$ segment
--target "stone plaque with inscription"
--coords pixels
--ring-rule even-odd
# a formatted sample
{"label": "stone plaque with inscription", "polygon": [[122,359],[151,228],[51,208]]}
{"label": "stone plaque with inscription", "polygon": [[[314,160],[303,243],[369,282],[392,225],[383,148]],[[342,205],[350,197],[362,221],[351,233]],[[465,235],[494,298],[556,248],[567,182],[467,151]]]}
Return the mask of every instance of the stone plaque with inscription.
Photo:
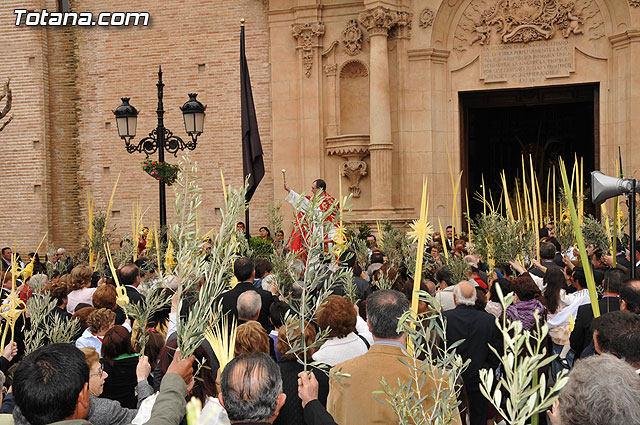
{"label": "stone plaque with inscription", "polygon": [[526,44],[499,44],[483,46],[480,56],[481,60],[481,78],[486,83],[503,82],[519,84],[532,84],[544,83],[547,79],[569,76],[569,73],[574,72],[574,42],[570,39],[557,39],[557,40],[534,42]]}

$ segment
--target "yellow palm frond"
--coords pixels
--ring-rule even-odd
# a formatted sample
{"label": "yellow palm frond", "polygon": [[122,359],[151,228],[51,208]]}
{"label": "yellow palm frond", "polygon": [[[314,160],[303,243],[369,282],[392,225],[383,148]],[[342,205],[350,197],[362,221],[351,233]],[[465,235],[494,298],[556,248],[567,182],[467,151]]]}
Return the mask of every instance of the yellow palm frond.
{"label": "yellow palm frond", "polygon": [[[223,315],[219,322],[214,326],[206,330],[205,337],[210,344],[215,355],[219,362],[220,374],[224,370],[225,366],[234,358],[236,337],[237,333],[237,325],[234,318],[232,318],[231,327],[228,326],[228,315]],[[229,328],[231,332],[227,332]]]}

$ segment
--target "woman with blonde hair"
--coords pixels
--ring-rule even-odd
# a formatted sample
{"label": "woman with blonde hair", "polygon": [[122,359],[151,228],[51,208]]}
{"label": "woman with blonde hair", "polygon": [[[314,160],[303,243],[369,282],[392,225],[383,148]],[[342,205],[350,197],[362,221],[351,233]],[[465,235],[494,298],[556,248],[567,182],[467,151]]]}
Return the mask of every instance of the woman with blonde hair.
{"label": "woman with blonde hair", "polygon": [[249,321],[237,327],[235,350],[235,358],[243,354],[258,352],[262,352],[268,355],[270,354],[270,339],[267,333],[258,321]]}
{"label": "woman with blonde hair", "polygon": [[85,265],[77,265],[71,272],[69,279],[69,290],[67,306],[67,312],[73,314],[77,305],[83,303],[93,305],[92,298],[96,288],[90,288],[93,272],[91,268]]}

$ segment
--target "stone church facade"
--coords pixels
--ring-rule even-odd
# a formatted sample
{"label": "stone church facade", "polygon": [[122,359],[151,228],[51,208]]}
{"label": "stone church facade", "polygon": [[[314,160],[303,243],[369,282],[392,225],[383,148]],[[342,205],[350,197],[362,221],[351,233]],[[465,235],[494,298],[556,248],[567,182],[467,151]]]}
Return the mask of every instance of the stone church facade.
{"label": "stone church facade", "polygon": [[[123,233],[130,233],[130,208],[140,196],[151,222],[157,215],[157,185],[138,168],[143,157],[128,155],[116,132],[112,112],[125,94],[141,112],[138,122],[139,139],[155,126],[155,69],[161,63],[165,72],[166,125],[176,133],[184,133],[178,108],[194,90],[208,107],[204,133],[191,157],[200,164],[206,216],[200,217],[202,227],[215,227],[222,201],[218,169],[222,168],[233,184],[241,182],[238,40],[240,18],[246,18],[247,53],[268,172],[251,205],[252,230],[266,223],[267,204],[284,198],[281,169],[285,169],[288,184],[297,191],[308,191],[314,178],[324,177],[332,194],[337,195],[340,178],[345,193],[352,192],[355,220],[373,222],[380,218],[402,223],[418,215],[423,176],[429,178],[430,221],[450,224],[453,196],[451,177],[463,169],[462,189],[478,185],[464,173],[481,160],[468,150],[470,130],[465,102],[493,102],[503,106],[500,97],[518,96],[520,108],[526,108],[535,96],[538,105],[574,105],[570,97],[588,91],[593,107],[590,150],[594,167],[613,174],[620,145],[628,176],[640,169],[640,156],[635,151],[640,109],[640,3],[636,0],[400,0],[371,1],[323,0],[218,0],[211,2],[136,2],[136,11],[149,11],[152,20],[148,27],[104,28],[15,28],[13,8],[56,9],[57,1],[8,2],[0,6],[0,39],[4,44],[0,78],[12,78],[15,120],[1,133],[4,204],[0,211],[0,242],[32,249],[47,229],[55,245],[79,246],[86,230],[86,191],[90,188],[98,209],[106,207],[115,176],[122,174],[113,220]],[[95,0],[75,0],[71,10],[99,12],[106,7]],[[131,10],[131,4],[117,0],[108,5],[112,11]],[[172,196],[168,200],[169,218],[172,214]],[[458,194],[459,212],[464,203]],[[282,209],[291,217],[289,206]]]}

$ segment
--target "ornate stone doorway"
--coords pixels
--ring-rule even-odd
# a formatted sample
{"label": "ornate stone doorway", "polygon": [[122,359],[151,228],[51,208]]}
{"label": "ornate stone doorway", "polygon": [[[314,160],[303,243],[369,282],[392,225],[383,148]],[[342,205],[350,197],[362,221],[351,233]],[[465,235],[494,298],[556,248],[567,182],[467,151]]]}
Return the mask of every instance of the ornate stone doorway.
{"label": "ornate stone doorway", "polygon": [[[472,218],[483,210],[482,203],[473,200],[475,193],[482,193],[482,176],[484,175],[486,197],[491,193],[497,207],[502,191],[500,172],[505,169],[509,189],[513,188],[515,178],[522,179],[522,155],[525,155],[527,174],[529,170],[528,155],[532,155],[542,197],[545,202],[547,177],[560,155],[569,167],[574,163],[574,153],[584,159],[584,180],[588,182],[589,173],[599,167],[599,84],[579,85],[459,93],[461,117],[461,162],[463,169],[463,184],[467,187]],[[556,188],[561,184],[558,169],[556,171]]]}

